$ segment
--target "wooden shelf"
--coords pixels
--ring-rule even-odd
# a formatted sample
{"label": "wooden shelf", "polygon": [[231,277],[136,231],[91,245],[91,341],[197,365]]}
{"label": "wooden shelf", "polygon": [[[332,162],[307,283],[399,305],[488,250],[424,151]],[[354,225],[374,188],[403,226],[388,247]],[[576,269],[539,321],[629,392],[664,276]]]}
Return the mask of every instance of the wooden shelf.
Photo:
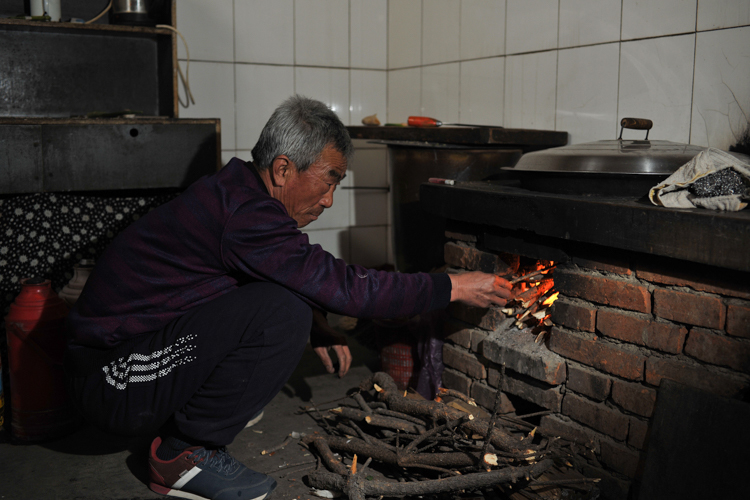
{"label": "wooden shelf", "polygon": [[153,124],[199,123],[203,123],[207,120],[213,119],[180,119],[163,116],[142,116],[126,117],[122,117],[103,118],[83,117],[0,117],[0,126],[5,125],[101,125]]}
{"label": "wooden shelf", "polygon": [[77,34],[100,35],[128,35],[145,37],[166,36],[172,36],[173,32],[166,28],[162,28],[118,25],[106,24],[90,24],[63,22],[51,22],[30,20],[9,18],[0,18],[0,30],[11,31],[24,31],[42,33]]}
{"label": "wooden shelf", "polygon": [[[568,141],[568,133],[559,131],[528,129],[520,129],[486,126],[457,126],[425,127],[347,126],[351,138],[385,141],[400,141],[404,142],[403,146],[418,146],[418,142],[459,145],[470,147],[506,147],[519,148],[526,152],[534,150],[566,145]],[[416,144],[406,144],[411,141]]]}
{"label": "wooden shelf", "polygon": [[165,117],[139,117],[135,118],[0,118],[0,154],[0,177],[0,194],[17,194],[37,192],[94,191],[127,189],[184,188],[202,176],[216,171],[221,165],[220,121],[216,119],[177,119]]}
{"label": "wooden shelf", "polygon": [[1,19],[0,26],[0,78],[5,84],[0,88],[0,115],[9,116],[66,117],[76,115],[87,115],[93,112],[108,113],[130,109],[145,115],[178,116],[176,44],[174,33],[169,29],[99,24],[56,23],[10,19]]}
{"label": "wooden shelf", "polygon": [[[201,176],[216,171],[221,165],[220,121],[216,119],[178,119],[176,37],[172,29],[106,24],[106,17],[93,24],[39,21],[4,17],[0,19],[0,165],[0,194],[6,195],[38,192],[119,190],[125,189],[184,188]],[[90,19],[102,11],[88,0],[64,0],[63,16]],[[175,25],[175,0],[162,0],[153,16],[166,25]],[[0,15],[11,16],[23,8],[23,2],[0,5]],[[127,109],[134,112],[132,117],[118,116]]]}

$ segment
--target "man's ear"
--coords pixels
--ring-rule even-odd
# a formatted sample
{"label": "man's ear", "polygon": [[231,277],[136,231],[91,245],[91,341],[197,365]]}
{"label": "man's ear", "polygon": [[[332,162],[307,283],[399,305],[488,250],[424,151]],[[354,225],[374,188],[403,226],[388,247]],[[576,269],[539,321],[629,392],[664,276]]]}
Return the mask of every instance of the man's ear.
{"label": "man's ear", "polygon": [[274,185],[274,186],[281,187],[285,185],[291,173],[291,171],[294,167],[290,159],[285,155],[280,155],[275,157],[270,168],[271,172],[271,179]]}

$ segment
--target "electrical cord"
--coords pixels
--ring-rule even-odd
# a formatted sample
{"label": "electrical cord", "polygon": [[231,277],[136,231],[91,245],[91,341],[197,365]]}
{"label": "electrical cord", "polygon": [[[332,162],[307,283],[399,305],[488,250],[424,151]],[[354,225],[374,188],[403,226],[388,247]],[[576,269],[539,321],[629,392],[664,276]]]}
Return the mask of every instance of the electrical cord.
{"label": "electrical cord", "polygon": [[109,11],[112,6],[113,0],[110,0],[109,3],[106,8],[102,11],[95,17],[85,22],[84,24],[89,24],[93,23],[99,19],[103,16]]}
{"label": "electrical cord", "polygon": [[186,103],[183,103],[178,91],[177,97],[179,102],[184,108],[188,108],[191,103],[195,105],[195,100],[192,94],[189,83],[189,67],[190,59],[188,45],[183,35],[175,28],[169,25],[159,24],[155,27],[169,29],[178,35],[182,40],[186,53],[186,65],[185,74],[182,72],[179,60],[177,60],[177,70],[186,94]]}

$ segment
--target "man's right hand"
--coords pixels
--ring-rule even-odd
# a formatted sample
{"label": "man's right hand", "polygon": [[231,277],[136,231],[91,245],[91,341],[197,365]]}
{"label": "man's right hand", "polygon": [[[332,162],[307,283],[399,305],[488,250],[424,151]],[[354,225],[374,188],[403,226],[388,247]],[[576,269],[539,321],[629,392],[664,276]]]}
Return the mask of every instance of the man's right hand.
{"label": "man's right hand", "polygon": [[504,306],[513,295],[512,291],[513,285],[508,281],[496,275],[479,272],[468,272],[459,274],[449,274],[452,283],[451,302],[459,301],[472,306],[486,308],[493,304],[500,306]]}

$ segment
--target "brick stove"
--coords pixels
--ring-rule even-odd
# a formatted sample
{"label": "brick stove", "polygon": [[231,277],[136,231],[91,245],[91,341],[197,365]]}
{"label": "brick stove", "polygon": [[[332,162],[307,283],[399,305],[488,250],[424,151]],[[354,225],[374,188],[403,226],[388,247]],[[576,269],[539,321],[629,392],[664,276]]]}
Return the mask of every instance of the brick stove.
{"label": "brick stove", "polygon": [[[734,400],[750,401],[750,211],[734,213],[659,208],[639,199],[564,195],[533,192],[500,182],[468,182],[452,186],[424,184],[419,191],[424,210],[447,219],[445,258],[451,270],[479,270],[509,275],[518,269],[519,261],[554,260],[554,288],[561,293],[551,309],[552,326],[540,344],[535,333],[517,329],[500,308],[480,309],[452,304],[444,349],[444,386],[465,392],[487,409],[493,406],[497,388],[502,390],[503,411],[521,414],[549,411],[536,421],[543,432],[579,443],[589,452],[586,474],[602,478],[601,485],[605,498],[633,498],[641,485],[656,427],[654,414],[665,380]],[[685,415],[667,415],[665,423],[676,422]]]}

